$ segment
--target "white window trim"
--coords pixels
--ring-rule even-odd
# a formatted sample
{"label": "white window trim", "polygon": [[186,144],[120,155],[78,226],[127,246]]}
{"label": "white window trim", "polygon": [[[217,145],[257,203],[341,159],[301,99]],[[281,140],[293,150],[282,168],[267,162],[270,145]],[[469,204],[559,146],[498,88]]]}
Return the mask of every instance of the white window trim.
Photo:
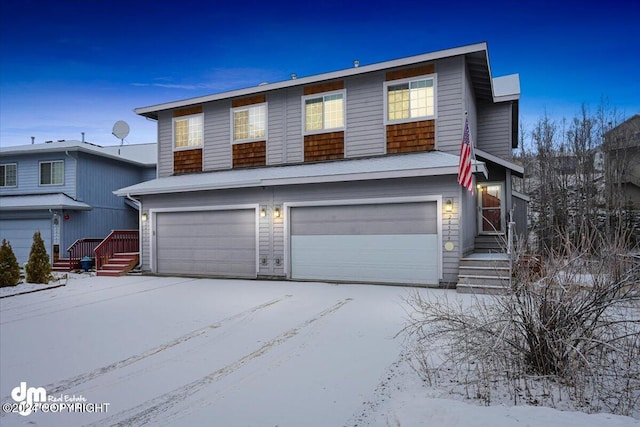
{"label": "white window trim", "polygon": [[[385,81],[383,85],[383,104],[384,124],[388,125],[415,122],[420,121],[437,119],[438,104],[437,99],[437,73],[402,79]],[[409,83],[428,79],[433,79],[434,103],[434,114],[429,116],[423,116],[419,117],[395,120],[388,120],[388,86],[392,86],[400,84]]]}
{"label": "white window trim", "polygon": [[[1,188],[14,188],[18,186],[18,170],[17,163],[15,162],[13,163],[4,163],[0,164],[0,166],[4,166],[5,168],[5,174],[4,179],[5,185],[1,186],[0,187]],[[15,180],[15,184],[13,185],[6,185],[7,181],[7,172],[6,170],[7,166],[13,166],[11,165],[15,166],[16,174]]]}
{"label": "white window trim", "polygon": [[[324,92],[302,96],[302,103],[301,107],[302,111],[302,135],[310,135],[344,131],[346,128],[346,120],[347,102],[346,89]],[[342,94],[343,106],[343,126],[334,128],[326,128],[308,131],[306,129],[306,100],[310,99],[323,98],[323,105],[324,103],[324,97],[333,95]],[[323,111],[323,121],[324,119],[324,109]]]}
{"label": "white window trim", "polygon": [[[263,103],[259,103],[247,105],[239,107],[231,108],[230,113],[230,140],[232,145],[262,141],[267,141],[268,137],[268,101]],[[234,140],[234,113],[237,111],[248,110],[254,107],[258,107],[263,105],[265,108],[265,133],[264,137],[256,138],[250,138]]]}
{"label": "white window trim", "polygon": [[[52,186],[61,186],[65,185],[65,169],[64,160],[49,160],[47,161],[40,161],[38,165],[38,185],[41,186],[47,187]],[[62,171],[63,169],[62,178],[62,182],[60,183],[43,184],[42,181],[41,169],[41,165],[45,163],[62,163]]]}
{"label": "white window trim", "polygon": [[[173,117],[172,122],[172,129],[171,127],[172,135],[172,145],[173,151],[183,151],[188,150],[199,149],[203,148],[204,143],[204,113],[196,113],[198,114],[184,115],[186,116]],[[203,118],[202,122],[201,137],[202,144],[197,146],[176,147],[175,142],[175,123],[176,121],[188,119],[194,117],[198,117],[196,116],[200,116]]]}

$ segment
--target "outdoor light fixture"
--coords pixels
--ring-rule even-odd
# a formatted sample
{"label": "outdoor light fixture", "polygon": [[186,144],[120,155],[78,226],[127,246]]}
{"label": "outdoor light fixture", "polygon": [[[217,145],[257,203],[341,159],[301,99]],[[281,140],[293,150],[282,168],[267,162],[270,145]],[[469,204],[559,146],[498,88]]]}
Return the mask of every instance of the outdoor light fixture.
{"label": "outdoor light fixture", "polygon": [[280,218],[281,214],[280,209],[276,207],[274,210],[274,218]]}
{"label": "outdoor light fixture", "polygon": [[143,222],[147,221],[148,217],[147,213],[145,211],[143,214],[142,212],[141,219]]}
{"label": "outdoor light fixture", "polygon": [[264,208],[261,208],[260,213],[260,217],[266,217],[266,208],[262,207]]}
{"label": "outdoor light fixture", "polygon": [[445,206],[445,210],[447,213],[451,213],[453,210],[453,204],[451,200],[447,200]]}

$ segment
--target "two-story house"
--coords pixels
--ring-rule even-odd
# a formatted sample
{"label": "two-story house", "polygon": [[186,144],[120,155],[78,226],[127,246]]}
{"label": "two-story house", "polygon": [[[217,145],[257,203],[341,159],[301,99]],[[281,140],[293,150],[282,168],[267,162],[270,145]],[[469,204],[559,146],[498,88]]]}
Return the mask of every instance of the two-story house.
{"label": "two-story house", "polygon": [[156,178],[157,144],[147,144],[112,146],[100,146],[86,142],[73,140],[4,147],[0,148],[0,238],[10,241],[19,263],[27,262],[35,231],[40,231],[52,261],[65,257],[67,248],[80,238],[104,238],[114,229],[139,229],[139,216],[136,203],[113,195],[113,190]]}
{"label": "two-story house", "polygon": [[[142,208],[142,268],[156,274],[168,274],[356,282],[446,285],[458,282],[460,259],[475,250],[478,235],[504,235],[509,211],[516,207],[511,188],[512,176],[522,176],[524,170],[512,162],[512,148],[517,147],[519,76],[491,77],[486,43],[481,43],[447,50],[311,76],[222,93],[135,109],[139,115],[158,121],[158,179],[118,190],[116,194],[140,201]],[[473,166],[477,187],[474,195],[458,184],[457,177],[465,119],[469,124],[475,155]]]}

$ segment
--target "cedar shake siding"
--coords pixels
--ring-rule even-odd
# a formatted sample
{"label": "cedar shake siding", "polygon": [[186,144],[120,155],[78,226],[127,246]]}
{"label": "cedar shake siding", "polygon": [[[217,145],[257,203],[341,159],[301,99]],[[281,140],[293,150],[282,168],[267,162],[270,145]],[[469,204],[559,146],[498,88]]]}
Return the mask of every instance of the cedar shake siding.
{"label": "cedar shake siding", "polygon": [[233,168],[254,167],[266,165],[266,141],[258,141],[256,142],[233,144]]}
{"label": "cedar shake siding", "polygon": [[202,148],[195,149],[176,151],[173,153],[174,171],[174,175],[197,172],[201,172],[203,170],[202,163]]}
{"label": "cedar shake siding", "polygon": [[435,68],[433,64],[427,64],[422,66],[397,70],[390,71],[386,73],[386,80],[388,81],[397,80],[414,77],[431,74],[435,73]]}
{"label": "cedar shake siding", "polygon": [[234,99],[232,102],[232,108],[235,108],[250,105],[262,103],[266,103],[266,95],[262,94],[261,95],[257,95],[249,97]]}
{"label": "cedar shake siding", "polygon": [[434,150],[435,144],[435,120],[421,121],[397,124],[387,125],[387,154],[408,153],[413,152],[430,151]]}
{"label": "cedar shake siding", "polygon": [[340,159],[344,159],[344,131],[341,131],[310,135],[306,135],[304,138],[304,162],[310,162]]}
{"label": "cedar shake siding", "polygon": [[304,89],[304,96],[309,95],[333,91],[340,90],[344,89],[344,81],[340,80],[341,81],[336,81],[323,83],[310,86],[306,86]]}
{"label": "cedar shake siding", "polygon": [[202,113],[203,109],[201,105],[197,106],[175,110],[173,112],[173,116],[174,118],[179,117]]}

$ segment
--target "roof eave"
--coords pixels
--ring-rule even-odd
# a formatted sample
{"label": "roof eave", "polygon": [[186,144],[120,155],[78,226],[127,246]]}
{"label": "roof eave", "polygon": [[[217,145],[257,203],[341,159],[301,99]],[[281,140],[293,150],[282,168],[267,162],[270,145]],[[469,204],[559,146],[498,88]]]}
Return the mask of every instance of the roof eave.
{"label": "roof eave", "polygon": [[158,119],[158,112],[161,111],[230,98],[265,92],[297,86],[373,72],[422,62],[426,62],[483,51],[488,58],[486,41],[479,43],[403,58],[321,74],[251,87],[225,92],[197,97],[133,109],[136,114],[156,120]]}

